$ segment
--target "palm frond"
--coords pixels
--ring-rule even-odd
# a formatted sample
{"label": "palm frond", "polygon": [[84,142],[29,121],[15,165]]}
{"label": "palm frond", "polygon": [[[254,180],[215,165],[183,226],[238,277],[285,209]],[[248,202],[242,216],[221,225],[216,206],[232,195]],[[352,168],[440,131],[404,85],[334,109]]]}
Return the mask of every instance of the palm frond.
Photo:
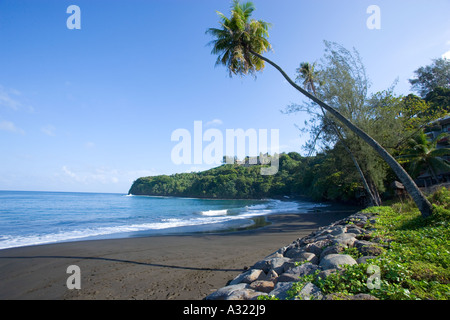
{"label": "palm frond", "polygon": [[242,75],[253,74],[264,69],[264,61],[250,53],[252,51],[261,54],[272,49],[268,40],[270,24],[261,20],[250,20],[251,15],[255,9],[253,3],[249,2],[241,4],[238,0],[234,0],[231,9],[231,15],[229,18],[217,11],[220,18],[221,29],[215,28],[210,28],[205,32],[210,35],[215,39],[207,43],[213,47],[211,53],[218,56],[216,61],[216,65],[223,65],[228,68],[230,76],[235,75]]}

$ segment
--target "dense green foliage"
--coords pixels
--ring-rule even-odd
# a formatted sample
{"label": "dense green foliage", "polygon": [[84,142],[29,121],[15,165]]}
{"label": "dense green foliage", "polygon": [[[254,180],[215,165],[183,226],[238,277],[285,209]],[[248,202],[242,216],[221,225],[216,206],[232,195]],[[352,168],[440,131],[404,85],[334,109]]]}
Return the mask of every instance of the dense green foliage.
{"label": "dense green foliage", "polygon": [[417,92],[424,98],[432,91],[439,87],[443,88],[450,89],[450,60],[445,58],[441,58],[437,59],[433,59],[432,64],[418,68],[415,72],[415,78],[409,80],[413,90]]}
{"label": "dense green foliage", "polygon": [[160,176],[140,178],[133,183],[129,193],[136,195],[176,196],[185,197],[214,198],[230,199],[234,198],[243,199],[253,199],[271,197],[277,197],[285,195],[298,194],[299,190],[296,181],[296,172],[303,162],[303,158],[298,153],[280,154],[279,166],[280,165],[277,175],[260,175],[260,165],[250,165],[250,166],[226,164],[203,172],[185,173],[168,176]]}
{"label": "dense green foliage", "polygon": [[[369,212],[378,214],[374,226],[375,230],[371,237],[389,246],[385,251],[374,259],[369,259],[367,263],[345,266],[342,272],[332,274],[324,279],[319,277],[317,272],[311,275],[299,278],[290,291],[290,298],[295,298],[307,282],[312,282],[326,294],[334,294],[334,299],[344,299],[349,295],[361,293],[367,293],[383,300],[450,300],[450,227],[450,191],[443,187],[429,198],[435,209],[433,215],[424,219],[412,202],[396,203],[389,207],[372,207],[365,210]],[[369,288],[368,281],[371,274],[368,270],[370,265],[379,267],[380,273],[379,287]]]}
{"label": "dense green foliage", "polygon": [[260,174],[261,165],[253,165],[247,166],[226,164],[216,168],[201,172],[175,174],[169,176],[165,175],[139,178],[134,182],[129,191],[130,194],[139,195],[169,196],[232,199],[255,199],[287,196],[307,196],[320,201],[329,200],[333,201],[354,202],[357,194],[362,188],[357,182],[353,181],[349,173],[353,169],[344,167],[342,171],[337,170],[335,159],[328,156],[320,155],[306,158],[295,152],[280,155],[278,173],[272,176]]}
{"label": "dense green foliage", "polygon": [[[325,41],[325,53],[319,64],[302,63],[297,71],[298,75],[297,80],[321,99],[335,108],[373,138],[387,151],[402,161],[409,174],[416,176],[424,170],[429,170],[430,164],[444,161],[439,158],[445,155],[443,149],[427,154],[427,161],[419,166],[412,167],[407,161],[406,154],[413,154],[408,149],[410,141],[421,133],[428,124],[446,115],[448,111],[449,89],[431,87],[426,99],[415,95],[399,96],[394,94],[394,85],[384,91],[369,94],[370,83],[359,53],[354,49],[350,51],[336,43]],[[309,133],[310,139],[304,147],[311,154],[316,153],[317,157],[311,160],[312,164],[320,159],[320,165],[313,164],[308,172],[313,174],[310,179],[311,187],[310,191],[316,197],[323,196],[328,199],[343,199],[363,193],[372,193],[377,200],[391,193],[390,186],[396,178],[393,172],[372,148],[361,139],[338,122],[328,113],[321,113],[316,103],[303,102],[302,104],[292,104],[286,108],[285,113],[307,112],[311,118],[302,128],[302,132]],[[358,191],[363,185],[363,179],[367,181],[365,190]],[[358,164],[360,171],[356,170]]]}

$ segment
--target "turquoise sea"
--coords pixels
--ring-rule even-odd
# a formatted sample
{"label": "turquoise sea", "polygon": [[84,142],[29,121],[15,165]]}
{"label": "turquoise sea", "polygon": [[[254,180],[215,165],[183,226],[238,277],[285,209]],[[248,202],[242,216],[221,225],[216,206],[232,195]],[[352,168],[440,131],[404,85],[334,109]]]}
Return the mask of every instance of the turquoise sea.
{"label": "turquoise sea", "polygon": [[114,238],[194,232],[222,231],[231,228],[250,227],[254,222],[253,217],[292,212],[308,212],[324,205],[305,201],[281,200],[219,200],[165,197],[135,196],[120,194],[51,192],[0,191],[0,249],[32,245],[79,240]]}

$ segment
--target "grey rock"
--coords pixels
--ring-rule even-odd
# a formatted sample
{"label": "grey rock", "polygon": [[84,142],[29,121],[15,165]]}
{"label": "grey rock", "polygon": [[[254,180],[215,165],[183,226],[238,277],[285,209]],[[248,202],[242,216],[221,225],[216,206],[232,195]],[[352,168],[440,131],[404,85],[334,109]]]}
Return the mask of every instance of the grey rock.
{"label": "grey rock", "polygon": [[238,290],[231,292],[233,293],[224,299],[226,300],[253,300],[262,295],[266,295],[266,293],[259,292],[249,288]]}
{"label": "grey rock", "polygon": [[276,284],[272,281],[268,281],[258,280],[259,281],[255,281],[249,285],[249,288],[254,290],[256,291],[268,293],[272,291],[274,289],[275,285]]}
{"label": "grey rock", "polygon": [[327,255],[332,254],[338,254],[344,251],[345,247],[340,245],[331,245],[333,246],[326,247],[322,252],[320,257],[321,259]]}
{"label": "grey rock", "polygon": [[358,240],[354,243],[354,247],[356,247],[361,254],[366,255],[370,255],[375,256],[380,255],[383,251],[383,249],[377,244],[369,241],[363,240]]}
{"label": "grey rock", "polygon": [[228,284],[233,285],[241,283],[251,283],[254,281],[262,279],[265,275],[262,269],[250,269],[249,271],[242,273],[232,280],[232,281]]}
{"label": "grey rock", "polygon": [[314,236],[314,240],[317,241],[315,242],[320,241],[328,240],[332,239],[332,235],[328,233],[326,234],[315,237]]}
{"label": "grey rock", "polygon": [[284,300],[288,298],[288,294],[287,292],[291,289],[294,282],[279,282],[275,285],[274,290],[273,290],[267,295],[271,296],[274,296],[279,299],[282,300]]}
{"label": "grey rock", "polygon": [[346,231],[346,227],[339,225],[334,227],[330,230],[330,234],[334,236],[345,233]]}
{"label": "grey rock", "polygon": [[293,261],[297,262],[304,261],[308,261],[315,264],[318,264],[319,260],[317,256],[314,253],[310,252],[306,252],[305,249],[295,248],[290,250],[285,253],[285,256],[292,259]]}
{"label": "grey rock", "polygon": [[360,234],[365,233],[364,229],[361,228],[356,226],[351,226],[353,227],[348,227],[347,229],[347,233],[352,233],[357,235]]}
{"label": "grey rock", "polygon": [[302,289],[296,297],[302,300],[321,300],[325,297],[321,291],[317,286],[310,282],[308,282]]}
{"label": "grey rock", "polygon": [[273,258],[266,260],[262,260],[256,263],[253,267],[253,268],[257,269],[261,269],[265,272],[267,273],[271,270],[273,270],[278,274],[280,274],[284,272],[286,268],[287,268],[294,265],[292,260],[289,258],[283,257],[279,257],[281,258]]}
{"label": "grey rock", "polygon": [[346,265],[353,265],[358,263],[351,257],[351,256],[343,254],[329,254],[322,259],[319,265],[323,270],[332,269],[337,269],[341,266]]}
{"label": "grey rock", "polygon": [[305,249],[301,248],[290,248],[292,249],[288,249],[285,253],[284,256],[291,259],[295,260],[302,255],[305,251]]}
{"label": "grey rock", "polygon": [[292,282],[299,281],[300,278],[312,274],[320,268],[315,264],[310,263],[306,263],[299,266],[293,268],[287,271],[278,277],[277,281],[280,282]]}
{"label": "grey rock", "polygon": [[333,245],[338,245],[346,247],[350,247],[353,246],[353,245],[356,240],[355,235],[351,233],[344,233],[346,234],[342,234],[335,236],[332,242]]}
{"label": "grey rock", "polygon": [[363,240],[357,240],[356,242],[355,240],[354,247],[356,247],[358,249],[361,247],[371,245],[377,245],[374,243],[369,241]]}
{"label": "grey rock", "polygon": [[279,275],[273,270],[270,270],[265,277],[264,277],[260,280],[273,281],[278,278]]}
{"label": "grey rock", "polygon": [[248,286],[248,284],[242,283],[241,284],[231,285],[221,288],[206,297],[205,300],[225,300],[230,296],[236,291],[246,289]]}
{"label": "grey rock", "polygon": [[332,242],[328,239],[324,240],[320,240],[306,245],[305,248],[307,252],[309,252],[313,253],[317,256],[321,256],[320,255],[324,247],[330,245],[331,243]]}
{"label": "grey rock", "polygon": [[281,249],[280,252],[278,251],[271,254],[266,257],[265,256],[265,260],[275,258],[282,258],[284,256],[281,252]]}
{"label": "grey rock", "polygon": [[316,279],[319,278],[325,280],[329,275],[339,272],[339,270],[337,269],[326,269],[328,270],[324,270],[318,273],[318,276],[317,274]]}
{"label": "grey rock", "polygon": [[376,256],[363,256],[361,257],[360,257],[356,260],[358,264],[362,264],[367,263],[367,260],[376,258]]}

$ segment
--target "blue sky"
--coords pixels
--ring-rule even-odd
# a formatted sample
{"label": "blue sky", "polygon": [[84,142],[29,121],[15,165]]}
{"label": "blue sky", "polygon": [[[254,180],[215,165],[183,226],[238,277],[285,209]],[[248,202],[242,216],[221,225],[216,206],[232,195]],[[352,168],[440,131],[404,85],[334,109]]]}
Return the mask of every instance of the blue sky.
{"label": "blue sky", "polygon": [[[214,67],[215,58],[206,44],[211,40],[205,33],[206,28],[218,26],[217,10],[227,14],[231,2],[219,0],[117,0],[113,1],[51,0],[1,0],[0,8],[0,190],[34,190],[126,193],[133,180],[141,176],[191,171],[212,167],[205,165],[175,165],[171,159],[171,151],[176,144],[170,138],[175,129],[184,128],[193,132],[194,121],[202,121],[205,128],[216,128],[225,134],[225,129],[279,129],[281,151],[302,151],[301,147],[307,137],[300,135],[294,124],[303,125],[305,115],[285,115],[279,112],[292,102],[302,102],[302,97],[270,66],[256,78],[229,78],[224,67]],[[272,23],[270,38],[274,51],[266,54],[294,77],[295,70],[302,61],[317,61],[323,54],[323,40],[338,42],[347,48],[355,47],[361,55],[372,83],[371,92],[386,89],[398,77],[397,94],[407,94],[411,91],[407,80],[413,76],[413,71],[450,51],[450,2],[446,0],[421,1],[415,0],[340,0],[309,1],[297,0],[255,0],[255,17]],[[370,16],[366,11],[370,5],[378,5],[381,10],[381,30],[369,30],[365,22]],[[81,30],[69,30],[66,25],[69,15],[66,10],[69,5],[77,5],[81,10]]]}

